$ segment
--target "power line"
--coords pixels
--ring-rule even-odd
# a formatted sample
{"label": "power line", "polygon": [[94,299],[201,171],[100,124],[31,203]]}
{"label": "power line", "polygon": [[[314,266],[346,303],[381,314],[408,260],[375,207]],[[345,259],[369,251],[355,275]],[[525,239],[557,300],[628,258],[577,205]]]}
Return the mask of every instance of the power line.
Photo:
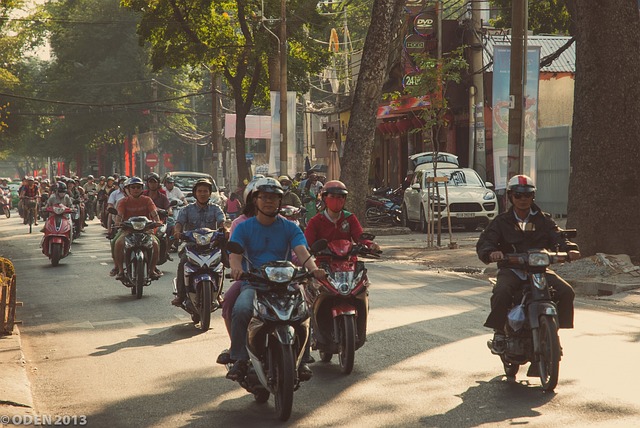
{"label": "power line", "polygon": [[0,93],[0,96],[5,96],[11,98],[21,99],[29,101],[41,102],[53,104],[71,105],[89,107],[111,107],[135,105],[152,104],[169,101],[172,101],[189,97],[196,96],[208,95],[212,93],[212,91],[203,91],[205,92],[192,93],[180,96],[155,100],[154,100],[120,103],[99,104],[95,103],[87,103],[53,100],[49,100],[4,93]]}

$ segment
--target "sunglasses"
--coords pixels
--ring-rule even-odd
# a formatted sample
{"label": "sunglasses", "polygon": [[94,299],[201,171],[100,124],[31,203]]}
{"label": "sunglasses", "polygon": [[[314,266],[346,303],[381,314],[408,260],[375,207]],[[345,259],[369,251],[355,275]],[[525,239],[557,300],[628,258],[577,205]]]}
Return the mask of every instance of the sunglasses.
{"label": "sunglasses", "polygon": [[527,192],[523,193],[519,192],[515,192],[512,196],[516,199],[527,198],[533,198],[534,194],[533,192]]}

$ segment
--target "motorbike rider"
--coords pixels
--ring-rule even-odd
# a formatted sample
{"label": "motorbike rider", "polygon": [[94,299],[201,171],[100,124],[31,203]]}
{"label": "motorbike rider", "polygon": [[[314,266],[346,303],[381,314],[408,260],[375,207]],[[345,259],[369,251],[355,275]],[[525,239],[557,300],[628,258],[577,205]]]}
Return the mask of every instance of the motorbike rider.
{"label": "motorbike rider", "polygon": [[[218,205],[211,202],[210,197],[213,190],[213,185],[211,181],[207,179],[200,179],[193,185],[192,192],[196,200],[180,211],[178,218],[174,227],[174,238],[179,240],[182,232],[202,228],[209,228],[214,230],[223,225],[226,219],[224,214]],[[180,306],[186,297],[186,290],[184,280],[184,265],[186,261],[186,252],[181,252],[178,266],[176,282],[177,295],[170,303],[175,306]]]}
{"label": "motorbike rider", "polygon": [[[577,245],[561,237],[558,226],[549,214],[544,212],[534,203],[536,187],[532,179],[525,175],[515,175],[508,181],[507,196],[512,205],[509,210],[498,215],[481,234],[476,245],[476,251],[479,259],[485,263],[498,262],[497,280],[492,292],[491,303],[491,311],[484,325],[495,330],[492,345],[492,352],[496,354],[503,353],[506,347],[504,328],[514,296],[518,294],[521,282],[526,279],[526,275],[522,270],[503,267],[504,253],[524,253],[531,249],[542,249],[567,251],[571,260],[580,259],[580,253]],[[559,328],[573,328],[573,302],[575,294],[572,287],[551,270],[547,270],[546,275],[549,286],[555,291],[554,296],[558,309]]]}
{"label": "motorbike rider", "polygon": [[72,178],[67,180],[67,184],[68,192],[74,202],[79,201],[78,205],[80,214],[80,232],[84,232],[84,228],[85,224],[84,223],[85,213],[83,201],[83,197],[78,188],[79,187],[75,179]]}
{"label": "motorbike rider", "polygon": [[308,222],[312,217],[316,215],[317,211],[316,203],[322,188],[322,184],[319,180],[318,175],[314,172],[309,172],[307,179],[303,180],[300,185],[300,195],[301,199],[304,204],[307,211],[306,214],[306,221]]}
{"label": "motorbike rider", "polygon": [[[117,209],[117,203],[128,195],[125,192],[125,183],[128,177],[124,176],[118,177],[117,185],[113,189],[109,195],[107,202],[107,209],[112,207]],[[107,221],[107,238],[112,240],[114,233],[112,230],[112,226],[114,223],[114,216],[109,213]],[[116,273],[112,271],[115,274]]]}
{"label": "motorbike rider", "polygon": [[[324,270],[318,268],[307,250],[307,243],[299,227],[278,215],[280,208],[283,191],[279,182],[275,178],[268,177],[257,180],[255,190],[250,194],[256,209],[256,215],[238,225],[230,239],[243,247],[245,251],[244,255],[254,267],[259,267],[270,261],[291,259],[291,248],[300,261],[305,261],[305,266],[318,280],[326,277]],[[253,303],[255,291],[249,282],[245,282],[237,299],[232,312],[230,357],[234,364],[227,374],[228,379],[236,381],[240,379],[246,374],[248,355],[246,344],[247,327],[253,315]],[[231,253],[230,258],[231,277],[235,280],[239,280],[244,270],[248,268],[242,255]],[[301,363],[299,369],[300,378],[310,379],[312,372],[306,363]]]}
{"label": "motorbike rider", "polygon": [[68,191],[67,185],[63,182],[59,181],[55,187],[54,186],[55,191],[51,193],[47,201],[46,206],[50,207],[61,204],[67,206],[65,207],[71,208],[73,204],[72,200],[69,194],[67,193]]}
{"label": "motorbike rider", "polygon": [[[33,176],[27,176],[25,179],[26,183],[21,189],[19,194],[20,196],[20,200],[23,201],[28,199],[35,198],[36,203],[35,212],[36,214],[38,211],[38,201],[40,194],[38,186],[35,181]],[[24,219],[23,223],[27,225],[27,216],[25,211]],[[37,218],[37,214],[34,217],[34,225],[38,225]],[[24,201],[23,206],[24,208]]]}
{"label": "motorbike rider", "polygon": [[[322,190],[321,196],[324,203],[325,209],[321,212],[315,215],[308,223],[304,233],[309,245],[313,245],[317,240],[324,239],[330,242],[334,240],[350,240],[357,243],[362,243],[372,250],[379,251],[380,249],[379,245],[373,241],[361,239],[363,228],[355,215],[344,209],[348,192],[346,185],[342,182],[337,180],[327,181]],[[310,344],[308,344],[302,360],[313,361],[313,359],[310,355]]]}
{"label": "motorbike rider", "polygon": [[164,183],[164,189],[167,197],[170,201],[175,200],[173,199],[182,201],[183,205],[186,205],[186,199],[184,194],[175,184],[175,178],[168,176],[170,177],[165,178]]}
{"label": "motorbike rider", "polygon": [[[118,214],[115,218],[115,225],[119,226],[121,222],[135,216],[146,216],[156,222],[159,222],[157,211],[152,199],[146,196],[142,195],[143,189],[143,180],[135,176],[128,179],[125,186],[129,192],[128,196],[119,201],[117,208]],[[112,241],[113,245],[113,257],[117,269],[116,280],[122,280],[124,276],[123,261],[124,263],[124,244],[125,236],[130,232],[120,229]],[[158,259],[159,245],[156,238],[150,230],[149,232],[153,238],[153,249],[152,258],[149,267],[149,275],[151,279],[158,279],[160,276],[156,270],[156,264]]]}
{"label": "motorbike rider", "polygon": [[143,191],[143,195],[150,197],[154,202],[157,208],[167,210],[171,209],[170,202],[166,195],[165,191],[161,188],[160,183],[160,179],[157,173],[150,173],[147,177],[146,181],[147,189]]}
{"label": "motorbike rider", "polygon": [[302,203],[299,197],[294,192],[292,188],[292,181],[287,175],[283,175],[278,178],[278,180],[282,186],[284,193],[282,200],[282,206],[293,206],[297,208],[302,208]]}

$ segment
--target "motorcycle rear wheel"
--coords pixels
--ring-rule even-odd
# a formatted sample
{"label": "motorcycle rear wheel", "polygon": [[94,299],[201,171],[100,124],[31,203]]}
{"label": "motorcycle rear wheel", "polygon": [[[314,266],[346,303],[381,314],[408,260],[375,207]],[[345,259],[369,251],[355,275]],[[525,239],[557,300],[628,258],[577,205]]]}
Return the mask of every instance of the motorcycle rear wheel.
{"label": "motorcycle rear wheel", "polygon": [[213,286],[212,282],[208,281],[204,281],[201,283],[200,294],[200,299],[198,308],[200,313],[200,331],[205,332],[210,328],[211,311],[212,299],[211,294]]}
{"label": "motorcycle rear wheel", "polygon": [[555,318],[548,316],[542,316],[540,319],[540,326],[538,330],[540,347],[540,353],[538,362],[539,366],[540,377],[543,389],[548,392],[552,392],[557,385],[559,377],[560,347],[559,339],[557,333],[558,329]]}
{"label": "motorcycle rear wheel", "polygon": [[356,327],[355,317],[352,315],[342,316],[342,322],[340,323],[341,333],[341,340],[339,354],[339,361],[341,368],[342,374],[350,374],[353,370],[355,355]]}
{"label": "motorcycle rear wheel", "polygon": [[61,244],[54,244],[51,248],[51,265],[55,267],[56,266],[58,266],[62,253],[62,248]]}
{"label": "motorcycle rear wheel", "polygon": [[273,389],[274,393],[276,411],[280,420],[287,421],[290,417],[292,409],[294,386],[296,375],[296,370],[292,346],[279,343],[276,339],[270,343],[272,356],[271,360],[272,366],[272,374],[274,381]]}

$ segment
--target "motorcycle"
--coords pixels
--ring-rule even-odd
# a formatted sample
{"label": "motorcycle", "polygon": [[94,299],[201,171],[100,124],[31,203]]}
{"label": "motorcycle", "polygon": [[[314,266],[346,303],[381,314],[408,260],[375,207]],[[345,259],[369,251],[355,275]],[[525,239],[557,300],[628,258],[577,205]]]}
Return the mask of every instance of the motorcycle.
{"label": "motorcycle", "polygon": [[[150,220],[144,216],[134,216],[121,223],[120,228],[129,233],[125,236],[124,247],[125,255],[124,259],[125,275],[122,280],[123,284],[131,289],[131,294],[136,296],[137,300],[142,297],[144,287],[150,285],[152,280],[149,270],[153,252],[153,237],[149,234],[144,232],[162,225]],[[112,207],[108,209],[110,214],[117,215],[117,210]]]}
{"label": "motorcycle", "polygon": [[7,190],[0,189],[0,204],[2,207],[3,212],[6,217],[6,218],[10,218],[11,214],[11,192],[8,188]]}
{"label": "motorcycle", "polygon": [[93,220],[96,215],[97,205],[97,192],[94,190],[92,190],[87,192],[87,194],[86,213],[87,217],[90,221]]}
{"label": "motorcycle", "polygon": [[69,219],[69,215],[73,213],[72,208],[59,204],[51,207],[48,207],[44,210],[49,214],[44,227],[44,234],[40,244],[43,254],[49,258],[52,266],[57,266],[60,260],[70,254],[70,250],[72,229],[72,225]]}
{"label": "motorcycle", "polygon": [[401,193],[403,189],[400,187],[396,189],[387,188],[377,189],[373,189],[373,194],[366,197],[366,220],[368,225],[375,225],[386,224],[398,226],[401,225],[402,213],[401,209],[402,199]]}
{"label": "motorcycle", "polygon": [[[185,232],[181,236],[186,243],[183,250],[186,254],[186,262],[184,266],[184,281],[187,297],[180,307],[190,314],[193,322],[200,323],[200,329],[204,332],[208,330],[210,326],[211,313],[221,307],[220,303],[223,285],[224,266],[223,259],[227,254],[223,254],[226,241],[224,228],[217,231],[206,228],[202,228]],[[174,291],[177,296],[177,279],[174,277]]]}
{"label": "motorcycle", "polygon": [[[168,222],[168,224],[172,224],[174,228],[180,212],[184,208],[184,204],[182,200],[176,199],[172,199],[170,202],[173,209],[173,214],[171,218]],[[173,232],[173,228],[168,233],[169,238],[168,249],[169,252],[178,252],[179,240],[174,239]]]}
{"label": "motorcycle", "polygon": [[41,219],[45,221],[47,220],[50,213],[50,212],[46,210],[47,203],[49,198],[49,193],[45,192],[41,194],[40,199],[40,209],[38,214]]}
{"label": "motorcycle", "polygon": [[[303,283],[313,275],[287,261],[273,261],[265,264],[258,269],[252,266],[249,272],[243,273],[240,279],[249,281],[256,290],[256,296],[254,302],[254,314],[247,329],[247,348],[250,360],[246,375],[237,382],[251,394],[258,403],[265,403],[269,398],[270,394],[274,394],[276,411],[281,421],[287,421],[291,414],[293,402],[293,392],[299,388],[301,382],[308,379],[299,379],[298,370],[308,338],[309,326],[309,312],[304,298]],[[231,253],[244,254],[244,249],[236,242],[228,242],[226,247]],[[317,252],[322,249],[314,246]]]}
{"label": "motorcycle", "polygon": [[[333,354],[338,354],[342,373],[350,374],[353,369],[356,350],[363,346],[366,340],[368,309],[369,282],[364,262],[358,260],[358,255],[378,258],[381,252],[371,250],[362,243],[353,244],[350,240],[335,240],[328,243],[325,250],[315,253],[317,265],[327,271],[327,278],[321,281],[315,280],[306,287],[307,302],[311,310],[311,348],[319,351],[321,361],[326,362],[331,361]],[[376,237],[367,233],[363,233],[362,239],[372,240]]]}
{"label": "motorcycle", "polygon": [[[548,285],[545,273],[551,264],[571,261],[567,252],[540,250],[531,250],[526,253],[514,253],[504,254],[504,260],[508,261],[508,266],[526,272],[526,278],[522,283],[522,299],[515,300],[508,317],[508,321],[505,326],[506,341],[505,352],[500,354],[506,376],[514,379],[520,366],[532,362],[527,375],[540,378],[543,390],[550,392],[556,387],[559,376],[559,365],[562,353],[558,333],[558,314],[556,305],[552,298],[553,293]],[[571,238],[577,235],[576,230],[561,231],[562,237]],[[493,340],[488,340],[487,344],[492,350]]]}
{"label": "motorcycle", "polygon": [[[169,248],[173,239],[173,232],[175,224],[175,220],[170,216],[168,215],[168,211],[159,208],[157,211],[162,224],[155,230],[155,234],[159,241],[159,252],[157,265],[163,265],[168,260],[172,260],[169,254]],[[178,202],[172,201],[170,206],[175,206]]]}
{"label": "motorcycle", "polygon": [[72,226],[72,241],[73,241],[80,237],[82,224],[80,223],[84,220],[81,219],[80,200],[75,198],[73,201],[73,213],[71,214]]}

